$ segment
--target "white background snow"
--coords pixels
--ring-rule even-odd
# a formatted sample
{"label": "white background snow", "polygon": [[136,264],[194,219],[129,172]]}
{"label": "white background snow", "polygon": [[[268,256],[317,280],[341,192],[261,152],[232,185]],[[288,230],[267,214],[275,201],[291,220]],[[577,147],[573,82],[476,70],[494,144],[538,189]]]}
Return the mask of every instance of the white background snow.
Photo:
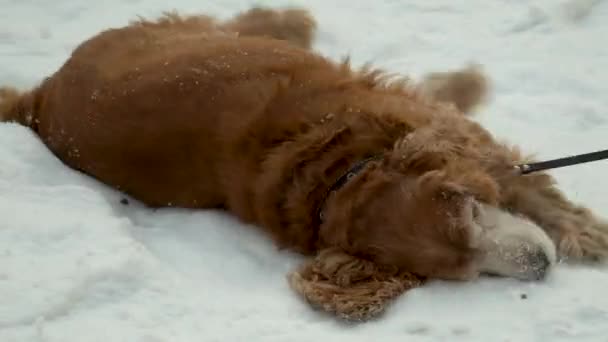
{"label": "white background snow", "polygon": [[[222,213],[172,209],[152,211],[132,201],[130,206],[120,205],[121,194],[63,166],[27,129],[11,124],[0,124],[0,341],[81,341],[131,341],[136,342],[191,341],[608,341],[608,267],[573,267],[560,264],[544,283],[525,283],[502,279],[484,279],[472,284],[437,282],[403,295],[381,320],[358,325],[347,325],[314,311],[292,293],[283,277],[301,261],[297,255],[277,251],[264,235]],[[498,136],[546,159],[608,148],[608,5],[605,1],[569,0],[466,0],[373,1],[365,0],[306,0],[298,1],[258,1],[265,5],[303,4],[312,10],[321,25],[314,48],[335,59],[350,54],[357,65],[369,61],[390,70],[418,77],[425,72],[453,69],[472,61],[482,63],[495,84],[492,99],[477,118]],[[183,13],[205,12],[225,18],[250,6],[254,2],[231,0],[115,0],[93,1],[63,0],[0,0],[0,84],[30,87],[57,69],[78,43],[105,28],[123,25],[137,15],[156,16],[163,10],[176,9]],[[607,216],[608,162],[600,162],[552,171],[570,196]]]}

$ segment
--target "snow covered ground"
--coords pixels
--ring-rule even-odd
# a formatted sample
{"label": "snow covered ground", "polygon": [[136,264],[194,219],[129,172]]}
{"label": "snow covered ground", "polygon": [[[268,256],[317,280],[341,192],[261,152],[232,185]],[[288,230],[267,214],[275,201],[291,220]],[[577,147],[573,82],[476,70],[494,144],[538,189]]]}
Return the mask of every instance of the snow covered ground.
{"label": "snow covered ground", "polygon": [[[484,279],[472,284],[437,282],[403,295],[381,320],[359,325],[346,325],[313,311],[290,291],[283,276],[301,260],[296,255],[276,251],[267,237],[221,213],[172,209],[151,211],[133,201],[127,206],[120,204],[121,194],[61,165],[27,129],[11,124],[0,124],[0,341],[81,341],[344,341],[604,341],[608,340],[608,267],[558,267],[544,283],[525,283],[501,279]],[[415,77],[427,71],[457,68],[472,60],[483,64],[494,82],[494,97],[478,118],[498,136],[547,158],[608,148],[608,44],[608,3],[600,0],[466,0],[401,1],[335,0],[268,1],[257,1],[265,5],[301,4],[309,7],[319,20],[320,30],[315,48],[336,59],[350,53],[357,64],[369,61],[396,72],[407,73]],[[60,0],[0,0],[0,83],[28,87],[58,68],[77,43],[104,28],[122,25],[137,15],[154,16],[172,7],[185,13],[205,12],[224,17],[248,8],[254,2],[242,0],[116,0],[94,1]],[[571,197],[608,216],[607,182],[608,162],[600,162],[553,171]]]}

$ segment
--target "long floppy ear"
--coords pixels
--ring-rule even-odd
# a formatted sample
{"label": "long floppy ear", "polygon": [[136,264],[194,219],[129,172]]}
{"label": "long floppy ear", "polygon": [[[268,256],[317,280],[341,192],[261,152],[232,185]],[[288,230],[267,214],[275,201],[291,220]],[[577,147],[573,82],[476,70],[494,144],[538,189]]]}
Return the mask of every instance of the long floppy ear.
{"label": "long floppy ear", "polygon": [[394,299],[409,289],[421,286],[423,279],[406,272],[401,272],[394,269],[380,267],[371,262],[343,253],[340,249],[332,248],[321,251],[316,258],[307,261],[300,268],[288,274],[288,279],[292,288],[309,302],[314,307],[335,315],[340,318],[351,321],[365,321],[376,317],[384,312]]}

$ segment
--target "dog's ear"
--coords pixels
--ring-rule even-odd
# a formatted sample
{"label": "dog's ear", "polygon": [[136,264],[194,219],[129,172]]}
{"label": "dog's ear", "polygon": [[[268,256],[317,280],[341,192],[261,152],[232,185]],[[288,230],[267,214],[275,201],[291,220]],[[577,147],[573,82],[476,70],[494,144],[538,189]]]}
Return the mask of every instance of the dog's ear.
{"label": "dog's ear", "polygon": [[291,287],[304,298],[314,307],[330,313],[348,321],[364,321],[374,318],[383,313],[395,298],[409,289],[421,286],[423,280],[409,273],[390,268],[383,268],[371,262],[346,254],[337,248],[332,248],[321,251],[316,258],[307,261],[297,270],[289,274],[288,279]]}

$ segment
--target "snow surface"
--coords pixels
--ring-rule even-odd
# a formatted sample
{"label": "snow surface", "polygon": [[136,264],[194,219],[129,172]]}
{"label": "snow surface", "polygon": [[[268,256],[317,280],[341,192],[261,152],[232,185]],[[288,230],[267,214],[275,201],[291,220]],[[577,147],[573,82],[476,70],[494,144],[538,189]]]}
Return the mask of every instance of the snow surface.
{"label": "snow surface", "polygon": [[[0,341],[132,341],[136,342],[193,341],[608,341],[608,267],[578,267],[559,265],[544,283],[527,283],[502,279],[485,279],[469,284],[437,282],[403,295],[381,320],[358,325],[347,325],[314,311],[291,292],[284,275],[301,261],[299,256],[277,251],[262,233],[220,212],[171,209],[152,211],[131,200],[129,207],[119,203],[123,195],[63,166],[28,130],[13,124],[0,124]],[[320,30],[315,48],[336,59],[349,53],[357,64],[369,61],[388,69],[417,77],[425,72],[457,68],[472,60],[483,64],[494,82],[494,96],[478,117],[494,134],[546,159],[608,148],[608,45],[603,43],[608,33],[608,3],[597,0],[499,0],[435,1],[304,0],[300,1],[259,1],[265,5],[302,4],[310,8],[319,20]],[[184,13],[204,12],[224,17],[248,8],[252,1],[136,0],[77,1],[73,0],[0,0],[0,83],[29,88],[59,67],[75,45],[102,29],[125,24],[137,15],[154,16],[172,7]],[[606,215],[608,162],[599,162],[553,171],[571,197]]]}

